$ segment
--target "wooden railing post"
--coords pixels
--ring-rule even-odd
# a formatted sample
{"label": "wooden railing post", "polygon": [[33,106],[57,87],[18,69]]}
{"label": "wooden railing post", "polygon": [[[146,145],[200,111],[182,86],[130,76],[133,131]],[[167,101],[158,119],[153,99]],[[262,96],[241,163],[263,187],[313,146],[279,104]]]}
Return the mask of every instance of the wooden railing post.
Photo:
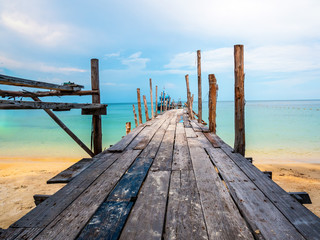
{"label": "wooden railing post", "polygon": [[152,87],[152,79],[151,78],[149,79],[150,83],[150,94],[151,108],[151,118],[154,119],[154,109],[153,102]]}
{"label": "wooden railing post", "polygon": [[190,119],[193,119],[192,105],[191,100],[191,94],[189,86],[189,78],[188,74],[186,75],[185,76],[187,91],[187,102],[189,115]]}
{"label": "wooden railing post", "polygon": [[126,122],[126,135],[130,133],[131,129],[131,122]]}
{"label": "wooden railing post", "polygon": [[199,49],[197,52],[197,66],[198,84],[198,122],[201,123],[202,123],[202,92],[201,75],[201,53]]}
{"label": "wooden railing post", "polygon": [[155,118],[158,114],[158,99],[157,101],[158,97],[158,94],[157,96],[158,93],[157,94],[158,89],[158,87],[156,84],[156,92],[155,96],[156,100],[155,101],[155,110],[156,108],[155,113]]}
{"label": "wooden railing post", "polygon": [[139,120],[139,124],[142,124],[142,119],[141,104],[140,89],[141,88],[137,88],[137,96],[138,108]]}
{"label": "wooden railing post", "polygon": [[214,74],[209,74],[209,102],[208,100],[209,106],[209,128],[210,132],[216,133],[216,108],[217,92],[217,88],[216,79]]}
{"label": "wooden railing post", "polygon": [[135,127],[139,126],[138,125],[137,117],[134,103],[132,106],[133,106],[133,110],[135,123]]}
{"label": "wooden railing post", "polygon": [[165,95],[166,95],[164,91],[163,93],[163,111],[166,111],[165,104],[166,104]]}
{"label": "wooden railing post", "polygon": [[143,95],[144,106],[145,110],[146,121],[149,121],[150,119],[148,113],[148,109],[146,97],[147,96]]}
{"label": "wooden railing post", "polygon": [[[92,116],[93,136],[93,141],[94,153],[95,155],[101,152],[102,152],[102,132],[101,119],[101,115],[94,115]],[[100,105],[100,99],[99,78],[99,64],[98,59],[91,59],[91,80],[92,90],[98,92],[98,94],[92,95],[92,103],[99,103]]]}
{"label": "wooden railing post", "polygon": [[162,113],[163,109],[163,92],[161,92],[161,99],[160,103],[161,101],[160,106],[160,113]]}
{"label": "wooden railing post", "polygon": [[234,151],[244,156],[245,154],[245,112],[244,85],[244,62],[243,45],[234,45],[234,65],[235,83],[235,134]]}

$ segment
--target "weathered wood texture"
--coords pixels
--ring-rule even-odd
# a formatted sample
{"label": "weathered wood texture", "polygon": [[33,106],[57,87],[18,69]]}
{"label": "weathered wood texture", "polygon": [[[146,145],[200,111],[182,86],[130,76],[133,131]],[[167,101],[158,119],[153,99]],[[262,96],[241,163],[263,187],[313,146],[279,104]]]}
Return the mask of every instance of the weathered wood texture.
{"label": "weathered wood texture", "polygon": [[234,45],[234,64],[235,86],[235,134],[234,151],[241,154],[243,157],[245,154],[245,108],[244,85],[244,60],[243,45]]}
{"label": "weathered wood texture", "polygon": [[83,86],[72,83],[68,83],[63,85],[54,84],[43,82],[31,80],[29,80],[21,78],[13,77],[0,74],[0,84],[18,86],[47,89],[62,91],[77,91],[82,90]]}
{"label": "weathered wood texture", "polygon": [[149,81],[150,85],[150,95],[151,109],[151,117],[153,120],[155,116],[154,111],[153,99],[152,86],[152,80],[150,77]]}
{"label": "weathered wood texture", "polygon": [[186,84],[187,92],[187,102],[188,110],[190,118],[191,119],[193,119],[193,115],[192,106],[191,94],[189,84],[189,75],[185,75]]}
{"label": "weathered wood texture", "polygon": [[145,113],[146,121],[149,121],[150,120],[148,112],[148,109],[146,97],[147,96],[143,95],[143,99],[144,103]]}
{"label": "weathered wood texture", "polygon": [[197,50],[197,69],[198,87],[198,122],[201,123],[202,121],[202,90],[201,73],[201,51],[199,50]]}
{"label": "weathered wood texture", "polygon": [[139,120],[139,124],[142,124],[143,120],[142,122],[142,115],[141,104],[140,89],[141,88],[137,88],[137,98],[138,108]]}
{"label": "weathered wood texture", "polygon": [[214,133],[216,133],[216,110],[217,92],[217,88],[216,79],[214,74],[209,74],[209,99],[208,103],[209,107],[209,130]]}
{"label": "weathered wood texture", "polygon": [[47,181],[47,184],[66,183],[68,183],[83,171],[92,164],[94,159],[90,158],[84,158],[82,159],[71,166],[65,170],[61,172],[52,178]]}
{"label": "weathered wood texture", "polygon": [[[0,238],[9,239],[156,239],[311,239],[319,239],[320,231],[320,219],[313,214],[256,168],[239,153],[232,153],[233,149],[227,145],[215,134],[207,132],[208,128],[194,120],[189,120],[185,110],[171,110],[163,113],[153,120],[141,125],[126,136],[116,145],[122,149],[123,153],[112,153],[107,150],[95,156],[90,164],[64,187],[41,203],[8,229],[0,231]],[[198,127],[198,132],[194,131],[191,124]]]}
{"label": "weathered wood texture", "polygon": [[137,127],[139,125],[137,120],[136,109],[135,111],[135,106],[133,103],[132,107],[133,105],[133,111],[135,123],[135,127]]}
{"label": "weathered wood texture", "polygon": [[0,109],[50,109],[54,110],[59,111],[74,109],[87,109],[85,108],[92,109],[106,109],[107,105],[105,104],[99,104],[79,103],[66,103],[46,102],[42,102],[22,101],[4,100],[0,100]]}
{"label": "weathered wood texture", "polygon": [[131,129],[131,122],[126,122],[126,135],[130,133]]}
{"label": "weathered wood texture", "polygon": [[79,91],[59,91],[55,90],[49,91],[39,91],[35,92],[23,91],[16,91],[4,90],[0,90],[0,96],[3,97],[39,97],[58,96],[69,96],[74,95],[79,96],[90,95],[99,94],[99,92],[97,91],[88,90],[84,91],[85,90]]}
{"label": "weathered wood texture", "polygon": [[163,107],[163,92],[161,92],[161,98],[160,109],[160,113],[162,113]]}
{"label": "weathered wood texture", "polygon": [[[94,153],[95,155],[100,153],[101,151],[102,153],[102,133],[101,116],[99,115],[93,115],[92,118],[92,136]],[[99,93],[99,94],[93,95],[92,96],[92,103],[95,104],[100,104],[100,96],[99,76],[99,64],[98,59],[91,59],[91,86],[93,91],[98,91]]]}
{"label": "weathered wood texture", "polygon": [[155,113],[155,118],[158,114],[158,87],[156,84],[155,98],[155,110],[156,108]]}

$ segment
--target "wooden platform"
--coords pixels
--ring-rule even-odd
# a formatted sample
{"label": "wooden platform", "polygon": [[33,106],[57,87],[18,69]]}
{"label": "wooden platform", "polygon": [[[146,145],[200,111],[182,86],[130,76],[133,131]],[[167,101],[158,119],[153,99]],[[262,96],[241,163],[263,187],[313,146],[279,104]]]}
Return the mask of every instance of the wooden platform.
{"label": "wooden platform", "polygon": [[242,156],[232,152],[232,148],[227,145],[217,136],[208,132],[206,127],[189,120],[185,110],[170,110],[134,130],[111,148],[89,160],[83,160],[79,167],[75,166],[63,172],[66,180],[57,175],[58,182],[69,182],[66,186],[43,202],[6,230],[1,230],[0,239],[163,239],[316,239],[320,239],[320,219],[298,202]]}

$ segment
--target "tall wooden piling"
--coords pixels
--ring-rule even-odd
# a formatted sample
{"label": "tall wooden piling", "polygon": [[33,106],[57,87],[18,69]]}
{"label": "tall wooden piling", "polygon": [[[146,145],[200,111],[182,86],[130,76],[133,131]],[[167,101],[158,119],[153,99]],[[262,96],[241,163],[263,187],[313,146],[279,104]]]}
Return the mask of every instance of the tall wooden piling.
{"label": "tall wooden piling", "polygon": [[162,113],[163,109],[163,92],[161,92],[160,106],[160,113]]}
{"label": "tall wooden piling", "polygon": [[130,133],[131,129],[131,122],[126,122],[126,135]]}
{"label": "tall wooden piling", "polygon": [[155,118],[158,114],[158,99],[157,101],[158,97],[158,94],[157,96],[158,93],[157,94],[158,89],[158,87],[156,84],[155,100],[156,98],[155,103],[155,110],[156,108],[155,113]]}
{"label": "tall wooden piling", "polygon": [[135,127],[139,126],[138,125],[137,116],[135,108],[135,107],[134,103],[132,106],[133,106],[133,111],[135,123]]}
{"label": "tall wooden piling", "polygon": [[162,98],[163,104],[163,111],[167,110],[165,108],[165,101],[166,103],[165,99],[165,95],[166,95],[164,91],[163,93],[163,100]]}
{"label": "tall wooden piling", "polygon": [[154,119],[154,109],[153,102],[152,87],[152,80],[151,77],[149,80],[150,84],[150,94],[151,108],[151,118]]}
{"label": "tall wooden piling", "polygon": [[137,96],[138,108],[139,120],[139,124],[142,124],[142,117],[141,104],[140,89],[141,88],[137,88]]}
{"label": "tall wooden piling", "polygon": [[150,119],[148,113],[148,109],[146,97],[147,96],[143,95],[144,106],[145,110],[146,121],[149,121]]}
{"label": "tall wooden piling", "polygon": [[244,89],[244,62],[243,45],[234,45],[234,63],[235,85],[235,134],[234,151],[244,156],[245,154],[245,112],[244,106],[245,108]]}
{"label": "tall wooden piling", "polygon": [[197,52],[197,66],[198,84],[198,122],[201,123],[202,123],[202,91],[201,74],[201,52],[199,49]]}
{"label": "tall wooden piling", "polygon": [[189,115],[190,119],[193,119],[192,105],[191,100],[191,94],[189,84],[189,78],[188,74],[186,75],[185,76],[187,91],[187,102]]}
{"label": "tall wooden piling", "polygon": [[216,133],[216,110],[217,92],[217,88],[216,79],[214,74],[209,74],[209,99],[208,103],[209,107],[209,128],[210,132]]}
{"label": "tall wooden piling", "polygon": [[[94,153],[95,155],[101,152],[102,152],[102,132],[101,119],[101,115],[93,115],[92,117],[93,137],[93,141]],[[99,93],[97,94],[92,95],[92,103],[96,103],[100,104],[100,98],[99,77],[99,64],[98,59],[91,59],[91,79],[92,91],[96,91]]]}

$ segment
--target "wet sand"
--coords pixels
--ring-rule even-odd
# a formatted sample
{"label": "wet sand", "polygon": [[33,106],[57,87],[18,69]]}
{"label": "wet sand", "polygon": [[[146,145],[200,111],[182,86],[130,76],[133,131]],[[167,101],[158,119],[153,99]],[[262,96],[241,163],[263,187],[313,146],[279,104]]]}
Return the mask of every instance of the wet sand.
{"label": "wet sand", "polygon": [[[33,194],[52,194],[59,190],[65,184],[53,184],[47,185],[46,181],[73,164],[77,160],[71,160],[67,161],[25,161],[11,162],[0,161],[0,228],[7,228],[13,223],[19,219],[33,208],[35,207],[33,199]],[[304,191],[308,192],[313,203],[304,205],[320,217],[320,164],[297,163],[293,164],[265,164],[257,163],[256,166],[261,170],[273,171],[273,180],[279,184],[283,188],[287,191],[296,192]]]}

